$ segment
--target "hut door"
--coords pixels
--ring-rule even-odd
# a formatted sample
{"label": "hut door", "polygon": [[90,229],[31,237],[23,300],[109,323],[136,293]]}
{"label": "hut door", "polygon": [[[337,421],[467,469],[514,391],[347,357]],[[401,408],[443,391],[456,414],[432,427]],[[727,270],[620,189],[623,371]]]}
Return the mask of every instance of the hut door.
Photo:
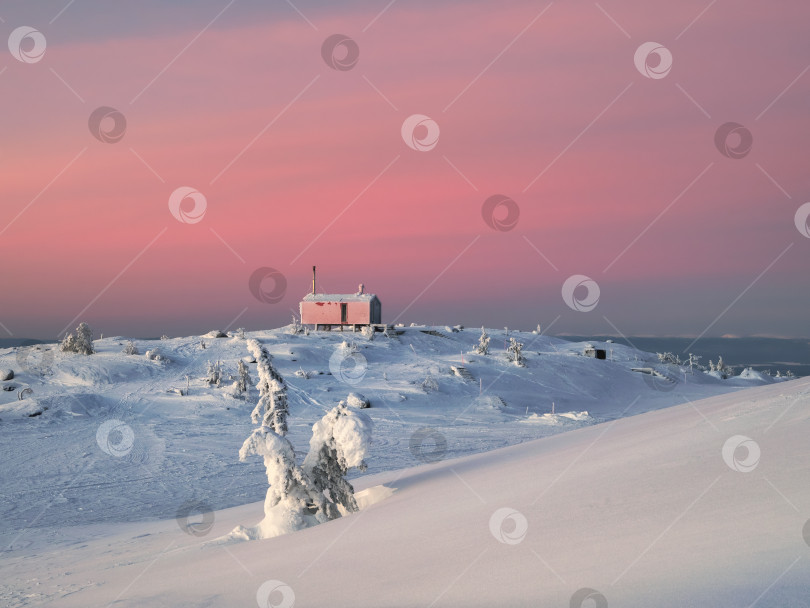
{"label": "hut door", "polygon": [[340,304],[341,316],[341,323],[347,323],[347,305],[346,303],[342,303]]}

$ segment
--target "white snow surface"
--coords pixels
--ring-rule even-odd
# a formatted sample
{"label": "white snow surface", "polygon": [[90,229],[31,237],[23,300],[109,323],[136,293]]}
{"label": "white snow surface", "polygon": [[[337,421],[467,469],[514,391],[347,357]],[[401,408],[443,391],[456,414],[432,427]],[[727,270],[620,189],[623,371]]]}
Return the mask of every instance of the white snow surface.
{"label": "white snow surface", "polygon": [[[481,330],[448,333],[429,327],[409,327],[399,336],[368,341],[360,336],[332,331],[290,336],[286,328],[248,334],[266,345],[290,389],[289,439],[303,458],[315,421],[355,389],[370,399],[374,432],[366,474],[353,480],[361,512],[278,538],[245,542],[222,540],[236,526],[255,526],[262,518],[267,481],[260,460],[239,464],[237,451],[253,428],[250,418],[257,390],[245,402],[203,382],[207,361],[221,360],[230,374],[247,351],[244,339],[219,339],[200,349],[200,336],[158,341],[165,362],[122,353],[125,338],[95,340],[96,355],[34,352],[27,360],[8,349],[0,350],[0,368],[14,368],[16,392],[0,392],[1,514],[0,601],[1,606],[248,606],[263,605],[311,606],[567,606],[578,589],[593,588],[612,606],[804,606],[810,586],[810,447],[807,443],[810,379],[773,383],[767,376],[723,380],[698,372],[659,382],[630,368],[656,367],[655,356],[610,343],[611,361],[580,357],[584,345],[528,333],[508,332],[525,344],[526,368],[508,364],[503,349],[505,331],[487,330],[493,338],[489,357],[470,354]],[[363,378],[349,385],[329,373],[329,359],[344,339],[353,337],[368,365]],[[439,391],[426,393],[420,386],[428,373],[438,380]],[[293,376],[301,366],[321,372],[306,379]],[[471,379],[450,374],[462,359]],[[136,340],[141,352],[159,345],[157,341]],[[185,387],[188,374],[191,391],[186,397],[170,390]],[[34,392],[21,402],[15,395],[26,386]],[[98,439],[103,424],[119,433]],[[185,526],[192,517],[202,517],[202,525]]]}

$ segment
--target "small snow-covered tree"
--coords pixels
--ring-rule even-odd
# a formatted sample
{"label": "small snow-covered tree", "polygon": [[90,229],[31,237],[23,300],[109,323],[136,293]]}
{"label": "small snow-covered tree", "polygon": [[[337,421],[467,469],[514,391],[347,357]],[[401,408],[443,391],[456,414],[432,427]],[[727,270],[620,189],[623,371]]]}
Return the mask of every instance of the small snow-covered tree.
{"label": "small snow-covered tree", "polygon": [[289,329],[289,334],[296,335],[303,332],[303,328],[297,316],[294,313],[292,316],[292,322]]}
{"label": "small snow-covered tree", "polygon": [[237,366],[237,375],[236,380],[233,386],[233,393],[235,397],[241,397],[248,392],[251,381],[248,368],[244,361],[240,359]]}
{"label": "small snow-covered tree", "polygon": [[350,468],[366,469],[365,459],[370,445],[372,429],[371,421],[365,414],[348,408],[346,401],[342,401],[313,426],[313,433],[310,443],[310,449],[303,463],[304,472],[309,476],[316,488],[328,498],[324,503],[328,519],[334,519],[341,516],[339,506],[349,513],[356,512],[358,508],[354,495],[354,488],[345,476]]}
{"label": "small snow-covered tree", "polygon": [[135,344],[130,340],[125,347],[123,352],[128,355],[136,355],[140,354],[139,350]]}
{"label": "small snow-covered tree", "polygon": [[238,339],[244,340],[246,339],[245,332],[245,328],[243,327],[239,327],[236,331],[235,337]]}
{"label": "small snow-covered tree", "polygon": [[85,322],[81,322],[77,328],[75,334],[67,334],[60,345],[63,352],[73,352],[81,354],[89,355],[95,352],[93,344],[92,331],[90,327]]}
{"label": "small snow-covered tree", "polygon": [[373,341],[375,337],[375,330],[371,325],[366,325],[361,328],[361,333],[364,337],[370,341]]}
{"label": "small snow-covered tree", "polygon": [[76,352],[87,355],[92,354],[95,352],[93,344],[93,332],[86,322],[81,322],[76,331]]}
{"label": "small snow-covered tree", "polygon": [[261,419],[261,424],[268,427],[281,436],[286,436],[288,408],[286,390],[286,384],[281,376],[272,365],[271,356],[265,347],[260,344],[256,339],[247,340],[248,350],[256,360],[259,379],[256,386],[260,394],[260,398],[251,415],[252,420],[255,424]]}
{"label": "small snow-covered tree", "polygon": [[221,386],[222,374],[222,370],[221,363],[218,359],[215,363],[208,361],[207,374],[206,380],[209,385],[216,385],[217,387]]}
{"label": "small snow-covered tree", "polygon": [[510,338],[510,342],[507,351],[507,356],[508,360],[518,366],[525,366],[525,360],[522,354],[524,344],[518,341],[514,338]]}
{"label": "small snow-covered tree", "polygon": [[75,338],[72,333],[68,333],[64,338],[61,343],[60,348],[62,352],[76,352],[75,342]]}
{"label": "small snow-covered tree", "polygon": [[487,355],[489,351],[490,338],[486,332],[485,328],[482,325],[481,332],[481,336],[479,337],[479,341],[476,347],[475,352],[480,355]]}
{"label": "small snow-covered tree", "polygon": [[694,368],[703,369],[699,362],[702,357],[692,354],[694,353],[689,353],[689,357],[687,363],[692,373]]}

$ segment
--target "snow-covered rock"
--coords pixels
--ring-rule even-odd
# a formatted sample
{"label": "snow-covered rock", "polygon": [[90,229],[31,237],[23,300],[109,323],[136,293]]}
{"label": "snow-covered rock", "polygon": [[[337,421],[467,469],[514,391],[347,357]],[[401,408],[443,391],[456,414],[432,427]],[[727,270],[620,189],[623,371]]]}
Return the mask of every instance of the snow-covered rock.
{"label": "snow-covered rock", "polygon": [[14,371],[11,369],[0,369],[0,381],[4,381],[11,380],[14,378]]}
{"label": "snow-covered rock", "polygon": [[359,393],[354,392],[350,392],[347,397],[346,400],[347,405],[352,408],[363,409],[371,407],[370,400],[363,395]]}

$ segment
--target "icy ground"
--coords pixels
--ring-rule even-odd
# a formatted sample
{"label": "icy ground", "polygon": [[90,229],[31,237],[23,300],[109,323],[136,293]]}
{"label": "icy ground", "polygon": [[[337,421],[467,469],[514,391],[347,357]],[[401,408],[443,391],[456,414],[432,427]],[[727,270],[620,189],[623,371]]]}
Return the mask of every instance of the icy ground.
{"label": "icy ground", "polygon": [[[88,535],[135,529],[146,520],[171,520],[188,504],[197,504],[217,513],[218,530],[222,509],[248,504],[239,513],[253,513],[267,488],[261,462],[238,463],[237,449],[253,427],[249,415],[259,395],[253,388],[246,401],[231,397],[230,381],[214,388],[203,381],[208,362],[221,361],[227,373],[235,374],[238,359],[248,356],[244,339],[196,337],[136,342],[141,355],[123,355],[126,338],[96,339],[97,354],[88,357],[51,350],[0,350],[0,369],[14,369],[13,390],[0,392],[0,496],[0,539],[4,550],[2,560],[20,576],[29,557],[55,547],[75,546]],[[478,453],[681,403],[702,423],[689,402],[774,381],[755,373],[724,380],[702,373],[658,365],[655,355],[619,345],[592,342],[610,352],[607,362],[582,356],[585,345],[530,333],[508,332],[525,344],[526,367],[517,367],[506,360],[504,330],[488,330],[493,339],[489,356],[471,354],[481,330],[410,326],[389,337],[377,333],[373,341],[348,331],[290,335],[289,328],[247,333],[267,345],[290,390],[290,439],[301,452],[307,449],[312,424],[328,409],[354,391],[370,399],[375,438],[366,474],[357,487],[367,487],[374,478],[392,479],[404,468]],[[653,368],[667,378],[640,373],[632,368]],[[158,348],[164,360],[149,360],[144,353]],[[437,383],[438,391],[422,386],[428,375]],[[343,341],[356,343],[356,354],[340,346]],[[16,398],[26,387],[31,389],[23,400]],[[256,523],[233,516],[235,523]],[[249,365],[254,383],[257,378],[254,365]],[[392,519],[391,533],[401,533]]]}

